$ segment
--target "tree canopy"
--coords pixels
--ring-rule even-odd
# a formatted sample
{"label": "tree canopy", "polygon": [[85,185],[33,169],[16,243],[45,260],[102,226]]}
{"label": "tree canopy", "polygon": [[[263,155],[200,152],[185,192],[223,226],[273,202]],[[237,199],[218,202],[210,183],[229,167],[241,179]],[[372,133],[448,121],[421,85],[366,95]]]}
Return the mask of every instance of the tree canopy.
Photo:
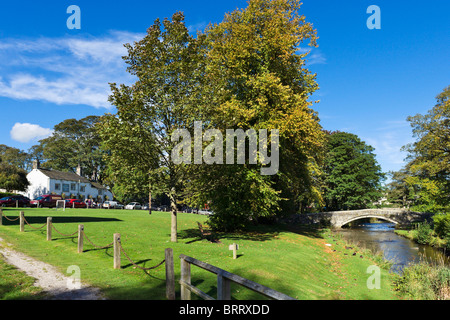
{"label": "tree canopy", "polygon": [[171,241],[177,241],[177,201],[183,182],[183,166],[175,164],[170,158],[174,144],[171,139],[171,135],[176,129],[190,127],[201,105],[198,91],[202,82],[203,58],[200,53],[201,49],[201,37],[197,40],[192,37],[184,23],[184,15],[177,11],[170,20],[166,18],[161,22],[158,18],[148,30],[144,38],[133,45],[127,43],[128,55],[124,58],[128,66],[127,70],[139,79],[131,86],[111,84],[112,94],[109,99],[117,108],[117,113],[106,115],[99,126],[99,131],[105,149],[109,151],[108,164],[110,178],[116,182],[115,188],[125,192],[139,189],[148,190],[150,207],[152,193],[168,195],[171,202],[172,218]]}
{"label": "tree canopy", "polygon": [[78,165],[82,167],[84,176],[90,179],[102,182],[104,175],[104,169],[105,165],[104,158],[104,152],[100,148],[101,141],[96,129],[96,125],[99,120],[99,116],[89,116],[79,120],[75,119],[67,119],[54,126],[54,132],[50,137],[40,140],[38,145],[34,146],[30,151],[31,155],[41,161],[42,167],[63,171],[76,172]]}
{"label": "tree canopy", "polygon": [[[416,210],[436,212],[449,210],[450,202],[450,93],[450,86],[447,86],[436,98],[436,105],[424,115],[420,114],[406,118],[410,123],[413,130],[413,135],[417,141],[402,148],[409,153],[407,160],[409,161],[404,170],[407,174],[405,181],[409,188],[409,196],[413,205]],[[398,187],[394,186],[391,189],[391,193],[397,191]]]}
{"label": "tree canopy", "polygon": [[207,89],[205,93],[209,99],[208,127],[218,129],[223,133],[228,129],[278,130],[279,140],[279,170],[275,175],[265,176],[260,175],[261,164],[253,164],[248,159],[242,164],[213,165],[195,169],[195,174],[189,187],[191,198],[201,204],[207,202],[215,213],[210,219],[213,227],[228,230],[242,227],[261,218],[269,218],[281,213],[294,213],[300,196],[310,192],[313,185],[311,176],[322,158],[324,138],[317,113],[312,109],[311,95],[318,87],[314,75],[305,66],[306,53],[299,53],[300,45],[316,46],[316,31],[300,12],[300,2],[283,0],[272,1],[262,0],[251,0],[247,8],[227,14],[222,22],[211,26],[205,31],[207,43],[206,68]]}
{"label": "tree canopy", "polygon": [[26,177],[27,173],[23,168],[25,165],[26,153],[15,148],[9,147],[1,144],[0,149],[0,188],[4,189],[8,192],[15,191],[25,191],[29,185],[29,183]]}
{"label": "tree canopy", "polygon": [[[112,86],[111,102],[117,107],[117,114],[105,116],[99,130],[105,146],[110,152],[108,163],[110,174],[116,182],[115,188],[141,188],[146,183],[151,192],[168,194],[172,201],[172,211],[175,216],[177,198],[196,207],[208,202],[216,214],[211,218],[213,227],[225,229],[240,227],[260,216],[272,216],[280,212],[280,207],[294,208],[299,196],[310,190],[312,170],[321,161],[324,138],[317,114],[311,107],[310,96],[318,87],[314,76],[305,67],[306,53],[299,53],[299,46],[307,40],[311,46],[316,46],[316,32],[299,12],[300,1],[276,0],[252,0],[246,9],[235,11],[225,17],[223,22],[210,26],[196,37],[191,36],[184,24],[184,16],[178,12],[161,23],[159,19],[149,28],[145,39],[128,46],[128,54],[125,58],[129,71],[139,79],[131,86]],[[223,165],[198,163],[174,164],[169,157],[174,147],[171,134],[178,129],[194,130],[194,121],[201,121],[201,131],[213,129],[224,134],[227,129],[279,130],[280,164],[278,174],[263,177],[260,173],[262,164],[255,164],[246,159],[244,163]],[[207,141],[201,139],[202,146],[207,146]],[[267,147],[272,146],[267,139]]]}
{"label": "tree canopy", "polygon": [[325,176],[325,187],[323,192],[326,200],[326,206],[328,210],[337,210],[358,209],[365,208],[375,201],[381,198],[381,183],[384,177],[380,167],[377,162],[373,152],[374,148],[362,141],[354,134],[343,132],[329,134],[326,151],[325,166],[324,170]]}

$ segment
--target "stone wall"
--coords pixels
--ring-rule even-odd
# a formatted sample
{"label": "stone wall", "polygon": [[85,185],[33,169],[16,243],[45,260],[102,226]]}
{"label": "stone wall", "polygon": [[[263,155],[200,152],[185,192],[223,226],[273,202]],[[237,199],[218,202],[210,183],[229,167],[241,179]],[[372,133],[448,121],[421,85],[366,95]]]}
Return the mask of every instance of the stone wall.
{"label": "stone wall", "polygon": [[312,224],[328,224],[335,228],[339,228],[352,221],[364,218],[376,218],[388,221],[400,225],[408,225],[414,222],[419,221],[430,220],[433,214],[429,213],[422,213],[409,211],[406,209],[401,209],[388,208],[384,209],[364,209],[360,210],[338,211],[314,213],[297,214],[292,216],[287,219],[287,223]]}

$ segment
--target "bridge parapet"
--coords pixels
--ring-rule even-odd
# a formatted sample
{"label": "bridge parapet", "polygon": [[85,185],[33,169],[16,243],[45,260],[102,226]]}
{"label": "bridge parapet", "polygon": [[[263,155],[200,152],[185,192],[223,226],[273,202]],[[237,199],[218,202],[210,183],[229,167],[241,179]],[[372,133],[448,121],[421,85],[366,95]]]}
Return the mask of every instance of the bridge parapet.
{"label": "bridge parapet", "polygon": [[325,223],[330,225],[335,228],[339,228],[353,221],[365,218],[375,218],[388,221],[402,226],[409,225],[413,222],[421,222],[426,220],[430,220],[433,215],[432,213],[427,213],[413,212],[406,209],[387,208],[385,209],[363,209],[359,210],[337,211],[314,213],[298,214],[291,217],[289,221],[293,223],[310,224]]}

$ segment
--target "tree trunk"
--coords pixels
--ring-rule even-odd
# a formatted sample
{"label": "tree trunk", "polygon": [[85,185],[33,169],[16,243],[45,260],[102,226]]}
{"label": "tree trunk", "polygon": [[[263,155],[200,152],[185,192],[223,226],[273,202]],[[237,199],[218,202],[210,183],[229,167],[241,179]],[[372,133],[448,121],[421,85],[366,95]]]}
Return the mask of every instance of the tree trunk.
{"label": "tree trunk", "polygon": [[149,192],[148,199],[149,215],[153,214],[152,213],[152,198],[151,187],[151,183],[149,183]]}
{"label": "tree trunk", "polygon": [[170,194],[171,215],[171,242],[177,242],[177,210],[176,201],[175,192],[174,188],[172,188],[172,192]]}

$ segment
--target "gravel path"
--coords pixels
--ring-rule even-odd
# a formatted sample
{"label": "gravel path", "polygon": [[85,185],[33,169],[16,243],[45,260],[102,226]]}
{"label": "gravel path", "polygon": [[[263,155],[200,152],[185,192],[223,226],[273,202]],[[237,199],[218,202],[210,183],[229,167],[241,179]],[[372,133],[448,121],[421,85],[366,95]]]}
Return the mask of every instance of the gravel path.
{"label": "gravel path", "polygon": [[34,259],[11,249],[6,246],[4,240],[0,238],[0,255],[1,253],[7,263],[15,266],[19,269],[23,271],[28,275],[36,279],[36,281],[34,285],[42,288],[48,296],[49,299],[56,300],[106,300],[101,294],[99,289],[90,287],[86,287],[82,285],[80,289],[71,289],[70,284],[74,283],[72,278],[64,275],[55,269],[56,268],[46,263]]}

